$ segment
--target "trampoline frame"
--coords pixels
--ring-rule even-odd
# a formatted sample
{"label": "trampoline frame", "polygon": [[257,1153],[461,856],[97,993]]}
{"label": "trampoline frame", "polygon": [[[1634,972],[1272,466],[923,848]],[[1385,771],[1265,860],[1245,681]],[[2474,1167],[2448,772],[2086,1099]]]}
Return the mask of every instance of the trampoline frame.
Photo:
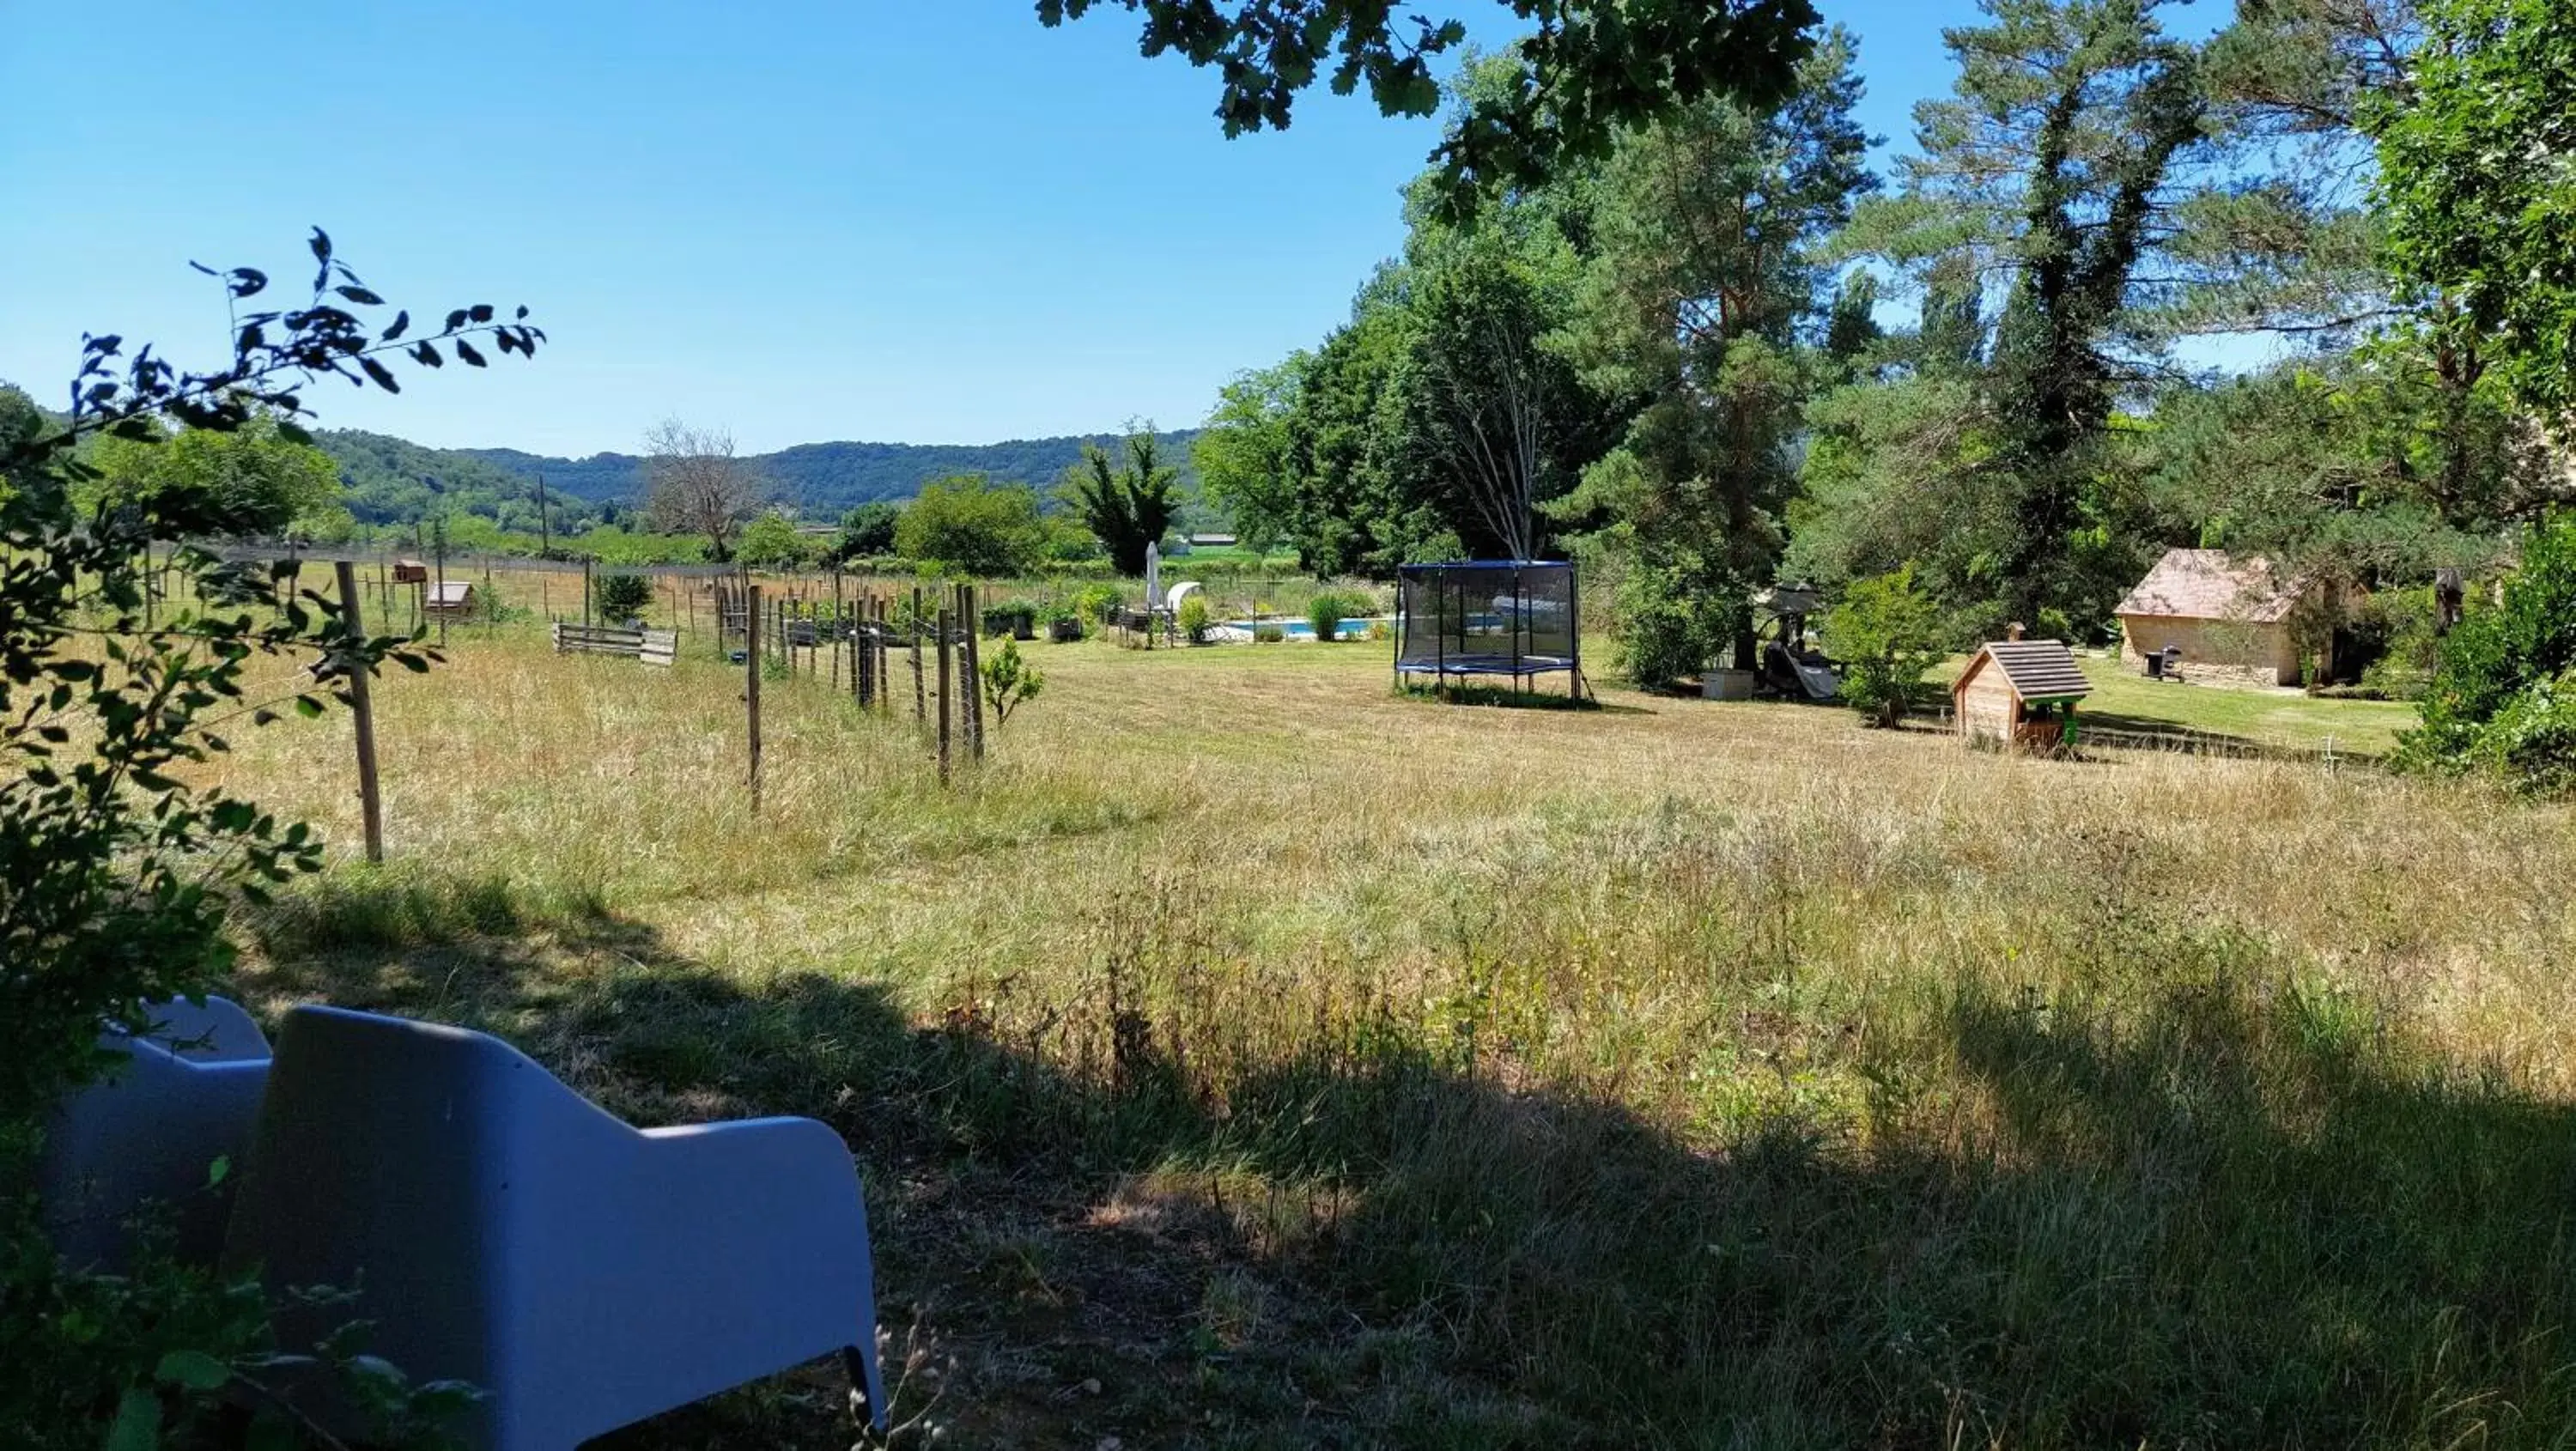
{"label": "trampoline frame", "polygon": [[[1394,672],[1399,688],[1410,684],[1414,676],[1428,675],[1434,679],[1510,676],[1518,693],[1534,693],[1531,683],[1537,676],[1562,671],[1569,675],[1569,698],[1579,702],[1587,698],[1580,660],[1579,573],[1571,561],[1503,560],[1399,565],[1395,631]],[[1498,569],[1512,572],[1514,626],[1511,653],[1450,655],[1447,650],[1453,580],[1457,580],[1458,621],[1468,620],[1465,581]],[[1564,572],[1568,655],[1526,655],[1522,649],[1529,598],[1524,572],[1539,569]],[[1415,625],[1409,605],[1414,580],[1427,581],[1436,607],[1429,621],[1436,649],[1429,668],[1407,658],[1407,643]]]}

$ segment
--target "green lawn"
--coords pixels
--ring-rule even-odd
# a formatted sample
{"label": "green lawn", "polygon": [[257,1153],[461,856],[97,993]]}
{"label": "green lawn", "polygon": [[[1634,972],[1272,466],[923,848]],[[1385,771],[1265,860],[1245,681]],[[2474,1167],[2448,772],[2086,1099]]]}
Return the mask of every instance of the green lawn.
{"label": "green lawn", "polygon": [[2271,745],[2313,748],[2332,740],[2338,748],[2378,754],[2393,748],[2397,733],[2417,723],[2417,707],[2410,703],[2319,698],[2295,691],[2153,681],[2115,659],[2084,659],[2081,665],[2096,689],[2079,709],[2093,726],[2148,730],[2177,727]]}

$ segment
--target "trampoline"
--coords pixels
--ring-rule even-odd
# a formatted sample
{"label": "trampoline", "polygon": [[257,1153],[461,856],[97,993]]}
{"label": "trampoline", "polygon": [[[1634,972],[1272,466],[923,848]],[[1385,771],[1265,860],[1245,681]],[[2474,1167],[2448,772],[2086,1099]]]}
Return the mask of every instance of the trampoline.
{"label": "trampoline", "polygon": [[1547,561],[1467,561],[1400,566],[1395,671],[1401,684],[1423,675],[1438,681],[1510,679],[1515,689],[1527,691],[1538,676],[1566,672],[1569,697],[1582,699],[1575,569],[1571,563]]}

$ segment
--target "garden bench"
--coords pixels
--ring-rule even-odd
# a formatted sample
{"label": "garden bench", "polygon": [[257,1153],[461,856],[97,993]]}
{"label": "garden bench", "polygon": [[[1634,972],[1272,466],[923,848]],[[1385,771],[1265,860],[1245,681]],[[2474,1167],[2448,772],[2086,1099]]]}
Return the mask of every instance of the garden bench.
{"label": "garden bench", "polygon": [[552,626],[553,647],[557,653],[597,653],[640,659],[648,665],[669,667],[676,659],[677,635],[675,631],[615,626],[557,623]]}

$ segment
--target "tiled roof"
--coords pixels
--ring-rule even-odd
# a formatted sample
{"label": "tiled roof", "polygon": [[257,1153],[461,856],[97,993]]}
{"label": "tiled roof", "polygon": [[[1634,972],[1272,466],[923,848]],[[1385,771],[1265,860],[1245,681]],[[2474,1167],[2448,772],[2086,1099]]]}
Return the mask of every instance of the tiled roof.
{"label": "tiled roof", "polygon": [[2297,596],[2296,586],[2278,580],[2270,562],[2260,557],[2237,559],[2220,549],[2172,549],[2163,556],[2146,577],[2117,605],[2116,614],[2224,620],[2252,623],[2274,623],[2286,618]]}
{"label": "tiled roof", "polygon": [[2018,696],[2025,700],[2088,695],[2091,687],[2065,643],[2053,640],[2027,641],[1990,642],[1980,652],[1992,658]]}

